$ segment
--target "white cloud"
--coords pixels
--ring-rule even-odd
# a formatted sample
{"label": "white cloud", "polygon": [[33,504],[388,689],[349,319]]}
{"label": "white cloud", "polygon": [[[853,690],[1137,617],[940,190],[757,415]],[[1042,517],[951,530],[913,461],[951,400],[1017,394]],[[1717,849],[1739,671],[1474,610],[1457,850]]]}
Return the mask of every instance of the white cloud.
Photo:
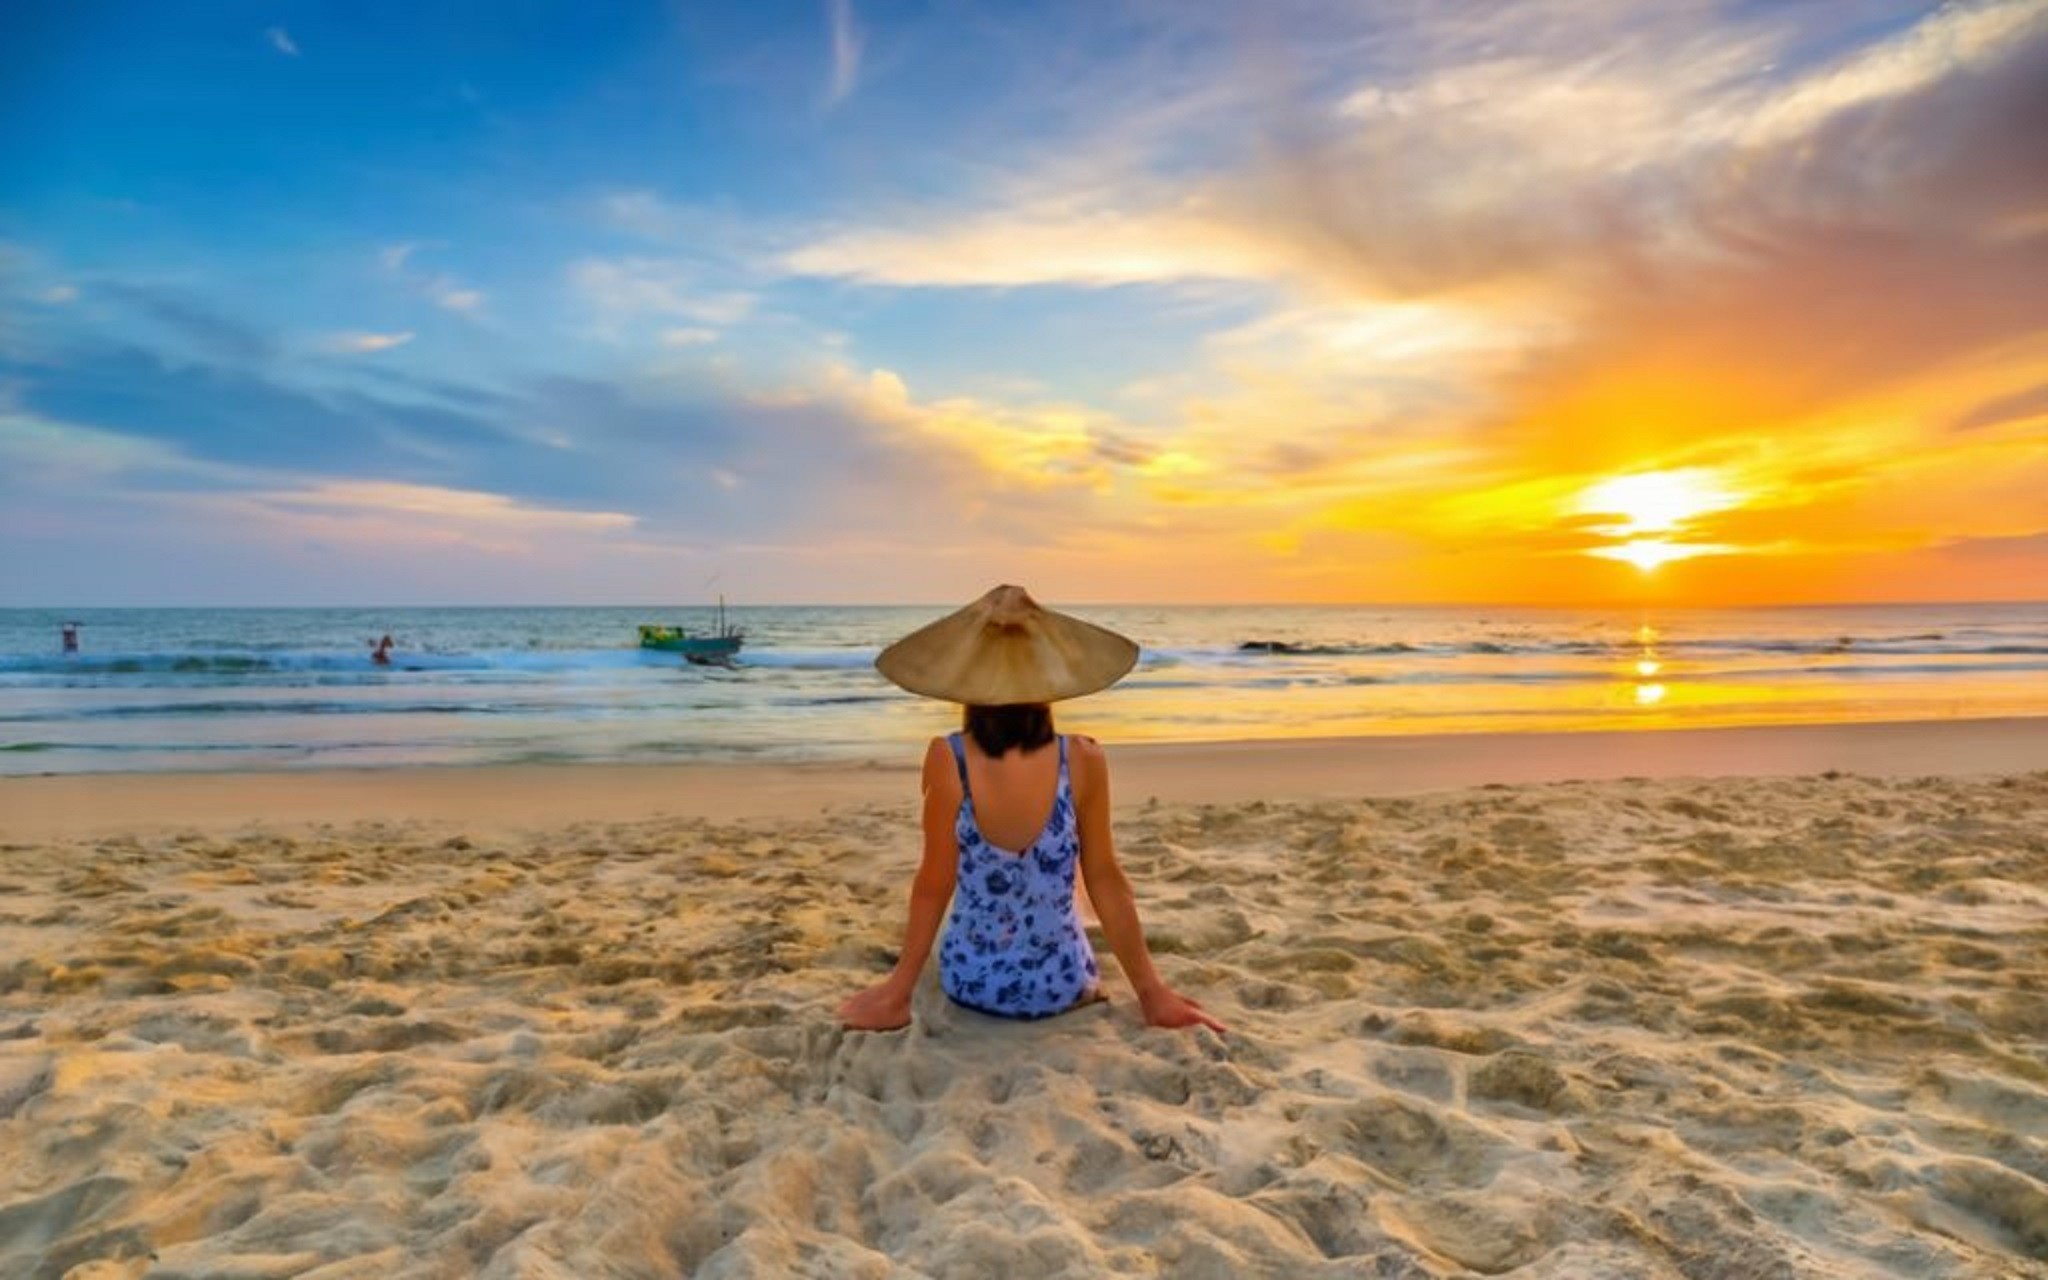
{"label": "white cloud", "polygon": [[414,269],[414,258],[424,250],[435,247],[417,242],[404,242],[386,246],[378,252],[379,260],[385,271],[398,278],[405,288],[424,297],[446,310],[472,316],[481,311],[486,300],[485,292],[469,286],[453,275]]}
{"label": "white cloud", "polygon": [[754,310],[755,296],[744,291],[705,286],[695,264],[669,259],[635,257],[618,259],[587,258],[571,264],[568,270],[570,283],[609,323],[646,315],[683,319],[698,326],[723,327],[743,320]]}
{"label": "white cloud", "polygon": [[324,344],[327,350],[347,354],[363,354],[379,352],[407,344],[415,338],[414,332],[380,333],[356,331],[330,334]]}
{"label": "white cloud", "polygon": [[831,41],[831,62],[826,94],[826,106],[835,105],[847,98],[857,86],[865,40],[855,23],[851,0],[826,0]]}
{"label": "white cloud", "polygon": [[1006,494],[1102,494],[1112,489],[1123,468],[1146,465],[1160,450],[1119,419],[1084,405],[1056,402],[1016,406],[997,404],[969,397],[918,399],[899,373],[883,368],[864,370],[837,361],[825,367],[820,383],[754,396],[754,403],[765,406],[836,405],[874,427],[897,448],[956,467],[958,482],[977,489],[998,485]]}
{"label": "white cloud", "polygon": [[42,301],[52,304],[66,304],[76,300],[81,294],[76,286],[68,284],[59,284],[44,290],[40,296]]}
{"label": "white cloud", "polygon": [[287,56],[296,57],[300,56],[300,50],[287,31],[281,27],[271,27],[266,32],[267,38],[273,47]]}
{"label": "white cloud", "polygon": [[84,487],[143,472],[168,473],[218,480],[233,474],[233,469],[192,460],[173,445],[133,436],[82,426],[58,423],[27,414],[0,411],[0,459],[5,459],[7,478],[42,488],[61,486]]}
{"label": "white cloud", "polygon": [[598,200],[598,210],[604,220],[622,229],[652,238],[665,235],[673,229],[674,210],[654,194],[646,191],[615,192]]}
{"label": "white cloud", "polygon": [[1464,304],[1448,298],[1425,300],[1344,303],[1275,313],[1211,339],[1212,349],[1228,355],[1282,357],[1303,368],[1320,364],[1358,376],[1465,376],[1529,348],[1566,340],[1571,334],[1565,318],[1538,306],[1517,306],[1505,299],[1491,298]]}
{"label": "white cloud", "polygon": [[199,512],[227,516],[237,529],[262,528],[273,540],[312,540],[335,547],[362,548],[460,549],[494,556],[568,553],[603,554],[589,539],[611,540],[637,526],[637,517],[617,512],[572,510],[531,505],[503,494],[388,481],[343,479],[315,481],[294,486],[194,496],[182,502]]}
{"label": "white cloud", "polygon": [[250,499],[283,510],[314,511],[343,514],[426,516],[484,525],[515,526],[535,530],[559,528],[584,530],[628,528],[637,523],[634,516],[613,512],[588,512],[532,506],[497,493],[386,481],[335,480],[296,489],[275,490],[247,495]]}
{"label": "white cloud", "polygon": [[1959,70],[1996,56],[2014,41],[2048,24],[2048,5],[2036,0],[2011,0],[2005,3],[1948,7],[1896,37],[1860,50],[1833,66],[1822,68],[1760,104],[1756,110],[1727,121],[1727,128],[1750,142],[1773,142],[1809,133],[1835,114],[1862,105],[1905,96]]}
{"label": "white cloud", "polygon": [[637,516],[610,510],[580,510],[540,505],[500,493],[372,479],[337,478],[197,459],[177,445],[0,409],[0,489],[14,489],[0,498],[0,510],[16,505],[15,496],[61,494],[67,501],[103,511],[140,504],[150,510],[175,512],[178,528],[222,528],[247,543],[251,522],[283,534],[344,545],[449,545],[496,553],[523,553],[545,547],[556,550],[582,539],[612,540],[640,524]]}
{"label": "white cloud", "polygon": [[715,330],[696,327],[678,327],[664,330],[661,335],[662,344],[671,347],[686,347],[709,344],[717,341],[719,335]]}
{"label": "white cloud", "polygon": [[1049,205],[1041,210],[1009,209],[921,227],[860,229],[829,235],[784,255],[780,264],[792,274],[849,278],[894,285],[1001,286],[1059,283],[1101,286],[1207,278],[1261,280],[1284,274],[1293,255],[1285,246],[1195,207],[1152,211],[1079,213]]}
{"label": "white cloud", "polygon": [[770,257],[792,239],[787,231],[765,224],[755,213],[743,212],[724,202],[675,202],[646,189],[615,191],[595,197],[588,208],[593,219],[604,227],[670,246],[705,269],[737,269]]}
{"label": "white cloud", "polygon": [[[1419,38],[1377,37],[1408,58],[1323,107],[1301,100],[1293,82],[1264,85],[1270,100],[1236,101],[1235,113],[1271,122],[1239,134],[1258,145],[1246,156],[1201,145],[1221,122],[1215,102],[1174,114],[1170,135],[1150,141],[1152,154],[1103,153],[1085,141],[1029,166],[963,208],[885,211],[857,225],[832,226],[769,258],[786,273],[909,287],[1105,286],[1214,279],[1283,282],[1314,296],[1406,296],[1483,281],[1544,276],[1567,286],[1575,270],[1625,261],[1630,251],[1682,261],[1729,252],[1726,209],[1749,199],[1774,155],[1794,163],[1820,131],[1850,110],[1902,99],[1990,64],[2048,21],[2048,2],[2017,1],[1943,8],[1898,35],[1787,76],[1775,70],[1796,32],[1785,23],[1728,24],[1690,6],[1625,12],[1589,50],[1591,15],[1562,8],[1429,10]],[[1940,150],[1899,142],[1900,164],[1930,166]],[[1207,169],[1187,170],[1189,153],[1211,155]],[[1811,186],[1828,180],[1816,171],[1791,176]]]}

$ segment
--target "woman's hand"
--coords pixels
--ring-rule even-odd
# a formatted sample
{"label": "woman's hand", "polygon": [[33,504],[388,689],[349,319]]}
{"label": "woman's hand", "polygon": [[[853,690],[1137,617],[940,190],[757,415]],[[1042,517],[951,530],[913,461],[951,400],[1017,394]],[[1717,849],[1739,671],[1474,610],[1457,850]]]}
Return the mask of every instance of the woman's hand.
{"label": "woman's hand", "polygon": [[1141,1010],[1147,1025],[1170,1028],[1205,1026],[1220,1034],[1227,1033],[1224,1025],[1205,1012],[1198,1003],[1162,985],[1151,992],[1140,995]]}
{"label": "woman's hand", "polygon": [[838,1015],[848,1029],[875,1031],[895,1030],[908,1025],[911,1020],[911,993],[892,981],[885,980],[846,999],[839,1008]]}

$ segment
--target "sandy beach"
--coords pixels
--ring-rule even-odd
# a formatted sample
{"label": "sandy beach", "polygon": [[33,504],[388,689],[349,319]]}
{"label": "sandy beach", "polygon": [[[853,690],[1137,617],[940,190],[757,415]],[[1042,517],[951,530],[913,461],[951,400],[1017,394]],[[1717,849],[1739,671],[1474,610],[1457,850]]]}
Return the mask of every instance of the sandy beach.
{"label": "sandy beach", "polygon": [[1147,1030],[1098,937],[1113,1000],[1042,1024],[1008,1024],[949,1006],[929,970],[908,1032],[845,1033],[832,1008],[891,962],[916,849],[911,768],[719,766],[8,779],[0,792],[0,1275],[35,1277],[1163,1276],[2016,1277],[2048,1275],[2048,719],[1923,724],[1155,747],[1115,752],[1119,842],[1163,974],[1231,1025],[1230,1035]]}

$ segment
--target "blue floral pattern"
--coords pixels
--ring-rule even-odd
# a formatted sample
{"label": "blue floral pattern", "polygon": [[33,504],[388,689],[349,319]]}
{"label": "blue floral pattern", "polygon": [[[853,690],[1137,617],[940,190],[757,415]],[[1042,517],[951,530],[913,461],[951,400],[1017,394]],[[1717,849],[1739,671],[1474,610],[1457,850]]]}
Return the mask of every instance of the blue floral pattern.
{"label": "blue floral pattern", "polygon": [[959,733],[949,736],[964,790],[955,826],[959,859],[954,900],[940,946],[941,986],[955,1002],[986,1013],[1019,1018],[1040,1018],[1071,1009],[1100,977],[1096,957],[1075,911],[1074,891],[1080,849],[1065,735],[1059,736],[1059,770],[1052,814],[1030,848],[1016,854],[991,844],[978,829],[968,788],[963,744]]}

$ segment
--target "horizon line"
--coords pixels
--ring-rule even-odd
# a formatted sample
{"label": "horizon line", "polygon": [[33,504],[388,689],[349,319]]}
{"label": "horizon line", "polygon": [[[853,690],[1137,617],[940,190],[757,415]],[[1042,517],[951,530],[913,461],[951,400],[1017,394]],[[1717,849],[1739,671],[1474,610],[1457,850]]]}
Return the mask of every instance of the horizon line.
{"label": "horizon line", "polygon": [[[1076,599],[1054,601],[1058,606],[1095,608],[1460,609],[1589,610],[1764,610],[1860,608],[2007,607],[2048,604],[2048,596],[2033,598],[1900,600],[1855,600],[1717,604],[1663,601],[1536,602],[1532,601],[1228,600],[1165,601]],[[522,601],[486,603],[407,603],[389,602],[182,604],[0,604],[0,613],[52,613],[127,610],[214,610],[247,612],[265,610],[349,610],[353,611],[555,609],[718,609],[720,602],[646,601],[583,603]],[[750,609],[960,608],[966,602],[925,600],[846,602],[781,600],[722,605],[728,611]]]}

